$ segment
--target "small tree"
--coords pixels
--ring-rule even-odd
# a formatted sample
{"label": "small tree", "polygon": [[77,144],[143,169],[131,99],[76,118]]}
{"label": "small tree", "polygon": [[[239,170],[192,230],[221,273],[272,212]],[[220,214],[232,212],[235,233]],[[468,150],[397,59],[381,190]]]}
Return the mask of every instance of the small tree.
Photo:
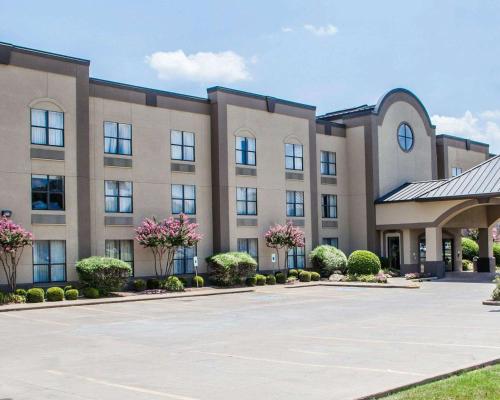
{"label": "small tree", "polygon": [[273,226],[266,232],[265,236],[266,246],[275,249],[277,253],[278,270],[280,270],[279,253],[280,249],[284,249],[285,259],[284,269],[288,270],[288,259],[287,255],[289,250],[294,247],[305,247],[305,241],[304,232],[299,228],[295,226],[290,222],[285,225],[277,224]]}
{"label": "small tree", "polygon": [[5,217],[0,217],[0,262],[4,270],[8,284],[12,292],[16,289],[17,277],[17,267],[25,247],[32,245],[33,237],[32,233],[26,230],[9,219]]}
{"label": "small tree", "polygon": [[136,240],[145,248],[151,249],[154,257],[154,265],[155,275],[161,278],[168,277],[172,272],[173,262],[176,251],[181,247],[192,247],[196,245],[201,238],[200,234],[196,232],[199,224],[190,223],[188,218],[184,214],[180,214],[178,219],[172,217],[158,222],[155,218],[146,218],[136,230]]}

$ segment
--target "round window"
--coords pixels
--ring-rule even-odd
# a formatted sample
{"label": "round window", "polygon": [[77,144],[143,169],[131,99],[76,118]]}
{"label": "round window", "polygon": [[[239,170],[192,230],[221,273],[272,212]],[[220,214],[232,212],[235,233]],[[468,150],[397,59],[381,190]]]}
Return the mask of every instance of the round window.
{"label": "round window", "polygon": [[403,151],[408,152],[412,149],[414,142],[414,137],[413,132],[411,128],[408,124],[404,123],[400,124],[400,125],[398,129],[398,142],[400,147]]}

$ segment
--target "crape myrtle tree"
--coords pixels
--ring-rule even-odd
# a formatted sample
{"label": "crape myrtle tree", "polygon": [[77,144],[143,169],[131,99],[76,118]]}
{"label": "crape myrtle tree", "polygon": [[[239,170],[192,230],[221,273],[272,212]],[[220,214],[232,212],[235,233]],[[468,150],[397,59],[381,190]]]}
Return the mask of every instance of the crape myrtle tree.
{"label": "crape myrtle tree", "polygon": [[17,276],[17,267],[25,247],[32,245],[33,237],[32,233],[26,230],[9,219],[5,217],[0,217],[0,262],[5,273],[7,282],[12,292],[14,292],[16,288]]}
{"label": "crape myrtle tree", "polygon": [[178,219],[171,217],[158,222],[155,218],[147,218],[143,220],[140,226],[135,229],[136,235],[136,239],[141,246],[145,248],[149,248],[152,252],[154,257],[154,267],[155,275],[161,279],[172,275],[173,262],[176,251],[182,247],[194,247],[201,239],[201,235],[197,232],[198,224],[189,222],[189,220],[184,214],[180,214]]}
{"label": "crape myrtle tree", "polygon": [[290,249],[296,247],[305,247],[305,241],[304,232],[299,228],[295,226],[289,221],[286,225],[277,224],[271,227],[265,234],[266,247],[275,249],[277,254],[277,258],[278,270],[280,270],[279,251],[284,248],[285,260],[284,269],[288,271],[288,259],[287,254]]}

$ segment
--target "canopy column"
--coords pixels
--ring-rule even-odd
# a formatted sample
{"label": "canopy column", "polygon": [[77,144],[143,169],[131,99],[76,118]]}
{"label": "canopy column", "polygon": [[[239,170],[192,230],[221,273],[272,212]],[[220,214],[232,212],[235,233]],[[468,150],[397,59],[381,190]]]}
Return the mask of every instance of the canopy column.
{"label": "canopy column", "polygon": [[492,227],[487,228],[479,228],[479,236],[478,240],[479,248],[479,257],[477,261],[477,272],[495,272],[495,260],[493,256],[493,236]]}
{"label": "canopy column", "polygon": [[438,277],[444,277],[445,273],[445,264],[443,260],[442,245],[442,227],[429,227],[425,229],[426,249],[426,260],[424,263],[424,271]]}

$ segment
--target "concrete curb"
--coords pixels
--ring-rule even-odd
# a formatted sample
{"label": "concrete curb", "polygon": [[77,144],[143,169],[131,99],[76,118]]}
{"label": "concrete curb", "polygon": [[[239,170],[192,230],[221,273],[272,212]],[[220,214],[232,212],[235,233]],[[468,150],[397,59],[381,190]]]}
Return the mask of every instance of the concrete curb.
{"label": "concrete curb", "polygon": [[371,400],[380,399],[384,397],[398,393],[402,391],[406,390],[422,385],[434,382],[441,380],[460,374],[480,369],[486,367],[495,365],[500,363],[500,357],[492,360],[484,362],[467,367],[459,369],[449,372],[421,380],[410,384],[404,385],[391,389],[373,394],[357,398],[354,400]]}
{"label": "concrete curb", "polygon": [[255,288],[240,288],[236,289],[213,289],[215,290],[199,293],[189,293],[146,295],[141,295],[125,297],[115,297],[96,299],[85,299],[73,301],[52,302],[19,304],[7,306],[0,306],[0,312],[5,312],[22,311],[43,309],[72,307],[94,305],[132,302],[156,300],[185,298],[196,297],[202,297],[218,295],[223,295],[243,293],[254,292]]}
{"label": "concrete curb", "polygon": [[500,301],[488,300],[486,300],[482,302],[483,305],[496,306],[500,306]]}
{"label": "concrete curb", "polygon": [[418,289],[421,287],[418,285],[411,285],[385,284],[365,283],[347,282],[316,282],[312,284],[307,283],[290,285],[285,285],[285,288],[298,288],[318,286],[346,287],[372,288],[393,289]]}

